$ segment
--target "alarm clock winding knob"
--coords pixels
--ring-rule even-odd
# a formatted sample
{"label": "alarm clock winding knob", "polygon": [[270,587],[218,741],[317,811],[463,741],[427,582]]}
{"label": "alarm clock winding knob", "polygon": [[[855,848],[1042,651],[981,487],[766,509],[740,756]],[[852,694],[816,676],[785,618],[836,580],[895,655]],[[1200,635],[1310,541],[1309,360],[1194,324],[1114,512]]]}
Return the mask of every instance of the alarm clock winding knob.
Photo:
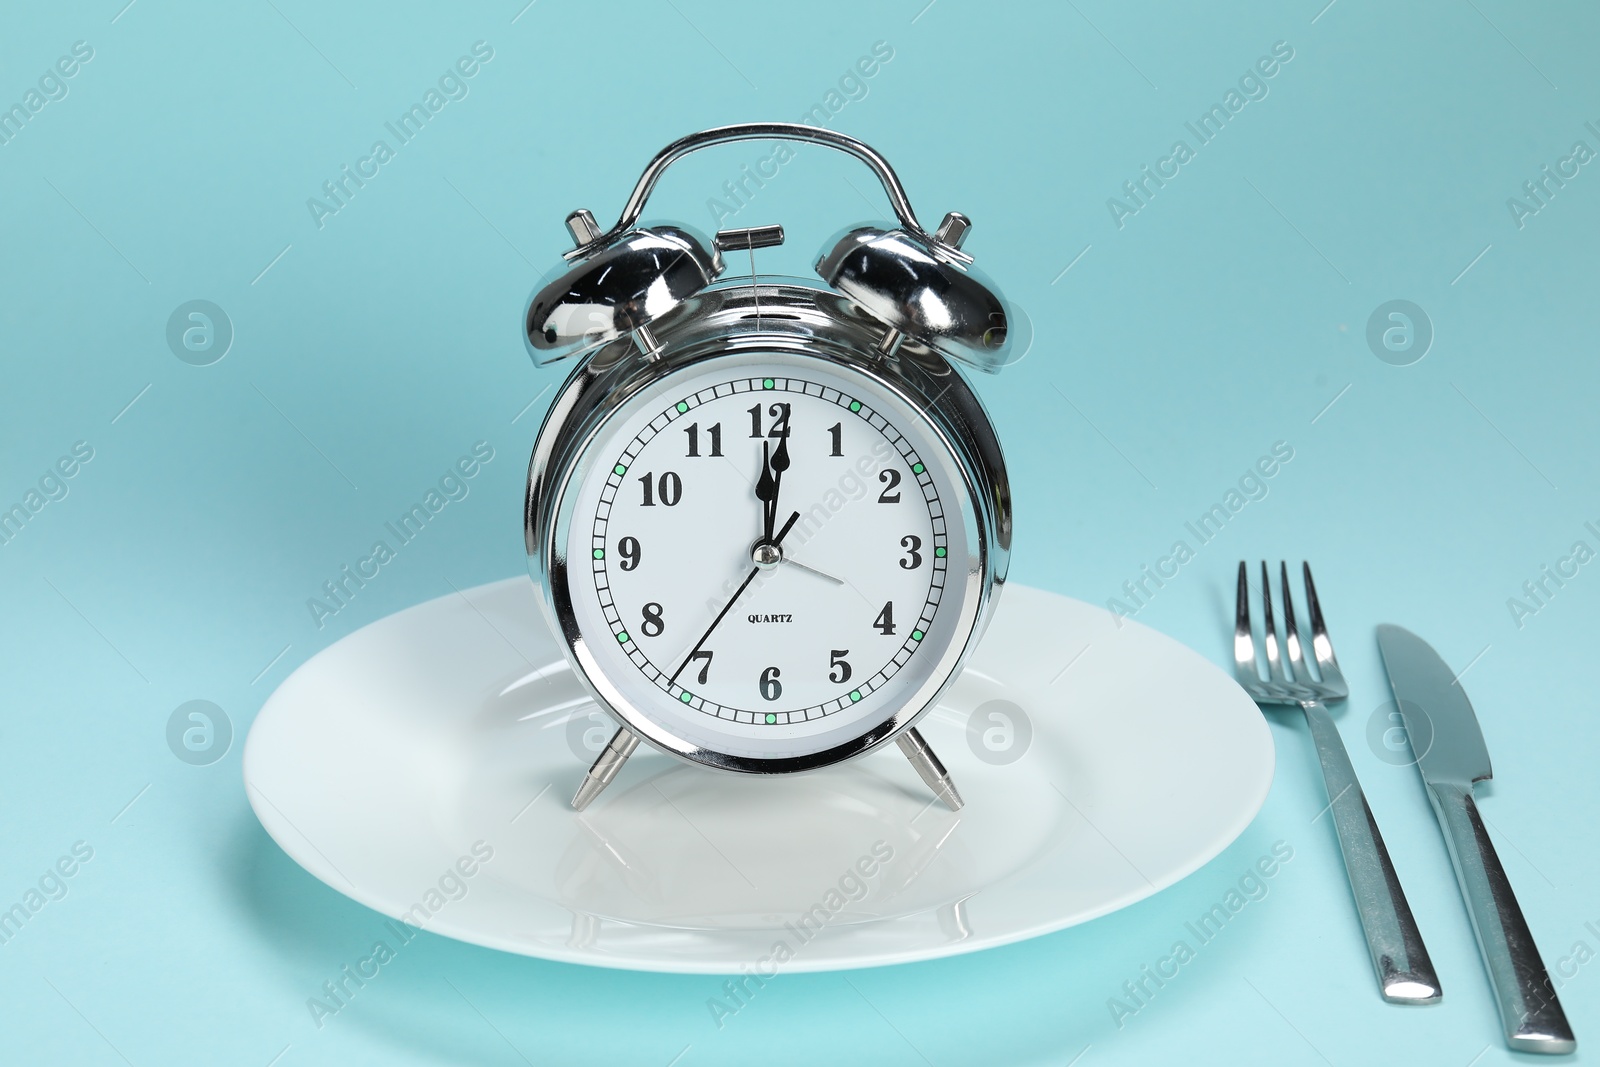
{"label": "alarm clock winding knob", "polygon": [[972,224],[969,218],[959,212],[950,212],[945,215],[934,235],[936,240],[959,251]]}

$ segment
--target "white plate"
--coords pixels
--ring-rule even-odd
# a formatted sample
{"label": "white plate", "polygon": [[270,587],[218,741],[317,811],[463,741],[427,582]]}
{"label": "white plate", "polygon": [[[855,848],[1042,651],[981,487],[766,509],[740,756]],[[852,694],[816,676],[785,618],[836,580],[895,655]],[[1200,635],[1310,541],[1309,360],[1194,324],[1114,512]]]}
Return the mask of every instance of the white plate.
{"label": "white plate", "polygon": [[604,966],[676,972],[815,971],[928,959],[1016,941],[1089,920],[1140,900],[1197,869],[1240,835],[1266,799],[1275,757],[1263,715],[1225,673],[1173,639],[1084,603],[1026,587],[1006,586],[989,632],[961,677],[921,727],[968,803],[959,814],[938,806],[895,747],[810,775],[756,781],[690,766],[642,746],[607,792],[582,816],[567,804],[589,761],[581,746],[606,737],[540,614],[531,582],[519,577],[430,601],[375,622],[317,654],[280,685],[254,721],[243,756],[247,795],[264,827],[286,852],[316,877],[373,909],[447,936],[520,954]]}

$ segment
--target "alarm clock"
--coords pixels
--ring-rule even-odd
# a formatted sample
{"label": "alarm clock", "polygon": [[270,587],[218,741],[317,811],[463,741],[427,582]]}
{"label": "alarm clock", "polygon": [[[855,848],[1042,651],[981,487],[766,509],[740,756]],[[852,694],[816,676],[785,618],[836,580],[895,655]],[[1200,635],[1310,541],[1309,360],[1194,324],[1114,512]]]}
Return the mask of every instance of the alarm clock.
{"label": "alarm clock", "polygon": [[[526,341],[536,365],[577,360],[546,415],[531,457],[523,523],[530,570],[577,678],[619,726],[578,787],[571,805],[580,812],[611,782],[641,741],[681,760],[719,771],[756,776],[803,772],[854,759],[895,742],[931,790],[953,810],[963,805],[951,777],[915,726],[954,679],[981,635],[1005,579],[1012,531],[1011,496],[1000,442],[964,371],[996,372],[1011,359],[1013,312],[961,248],[970,221],[951,212],[932,233],[919,224],[893,168],[872,148],[839,132],[798,124],[756,123],[706,130],[670,143],[646,167],[616,223],[604,232],[586,209],[566,218],[575,242],[563,273],[533,294],[525,313]],[[899,222],[850,227],[823,248],[811,280],[756,274],[755,251],[784,241],[781,225],[725,230],[708,240],[688,226],[637,221],[663,170],[694,150],[741,140],[807,142],[848,153],[875,171]],[[728,267],[749,257],[749,273]]]}

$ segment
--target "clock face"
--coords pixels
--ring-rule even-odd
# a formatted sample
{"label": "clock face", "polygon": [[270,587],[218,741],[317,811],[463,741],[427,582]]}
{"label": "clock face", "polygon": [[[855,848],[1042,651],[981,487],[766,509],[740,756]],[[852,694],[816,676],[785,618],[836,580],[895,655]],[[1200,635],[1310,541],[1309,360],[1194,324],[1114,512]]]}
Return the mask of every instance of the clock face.
{"label": "clock face", "polygon": [[955,458],[916,409],[870,377],[817,360],[774,355],[721,358],[670,374],[623,407],[592,441],[585,455],[568,533],[566,583],[584,646],[579,659],[599,686],[667,735],[692,747],[756,760],[818,753],[863,735],[896,714],[917,712],[945,679],[972,626],[972,511]]}

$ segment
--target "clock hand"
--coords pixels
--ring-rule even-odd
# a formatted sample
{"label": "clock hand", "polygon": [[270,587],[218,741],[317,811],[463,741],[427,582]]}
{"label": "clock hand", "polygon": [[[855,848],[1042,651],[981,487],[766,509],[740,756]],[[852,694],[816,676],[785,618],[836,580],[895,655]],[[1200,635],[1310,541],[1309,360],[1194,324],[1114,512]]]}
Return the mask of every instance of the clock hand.
{"label": "clock hand", "polygon": [[779,445],[772,453],[769,465],[773,475],[772,484],[772,498],[769,507],[768,523],[766,527],[767,539],[776,546],[781,539],[772,537],[772,525],[776,518],[783,474],[790,466],[790,459],[787,447],[787,435],[779,439]]}
{"label": "clock hand", "polygon": [[[758,563],[752,568],[738,588],[669,678],[669,685],[674,684],[677,678],[703,646],[753,580],[766,566]],[[788,519],[772,541],[763,540],[757,543],[756,550],[772,549],[779,550],[781,559],[781,542],[799,519],[800,513],[796,510]],[[775,565],[777,559],[770,562]]]}
{"label": "clock hand", "polygon": [[826,580],[836,585],[844,585],[844,580],[802,563],[788,556],[783,556],[781,562],[810,573]]}
{"label": "clock hand", "polygon": [[781,549],[783,539],[796,523],[800,517],[800,512],[794,511],[773,539],[771,543],[773,547]]}
{"label": "clock hand", "polygon": [[777,480],[772,475],[769,443],[763,440],[763,456],[761,473],[755,485],[755,494],[763,504],[763,528],[762,541],[771,542],[776,512]]}
{"label": "clock hand", "polygon": [[673,684],[685,668],[693,659],[732,607],[761,570],[758,566],[752,568],[738,588],[686,656],[669,678],[668,685]]}

